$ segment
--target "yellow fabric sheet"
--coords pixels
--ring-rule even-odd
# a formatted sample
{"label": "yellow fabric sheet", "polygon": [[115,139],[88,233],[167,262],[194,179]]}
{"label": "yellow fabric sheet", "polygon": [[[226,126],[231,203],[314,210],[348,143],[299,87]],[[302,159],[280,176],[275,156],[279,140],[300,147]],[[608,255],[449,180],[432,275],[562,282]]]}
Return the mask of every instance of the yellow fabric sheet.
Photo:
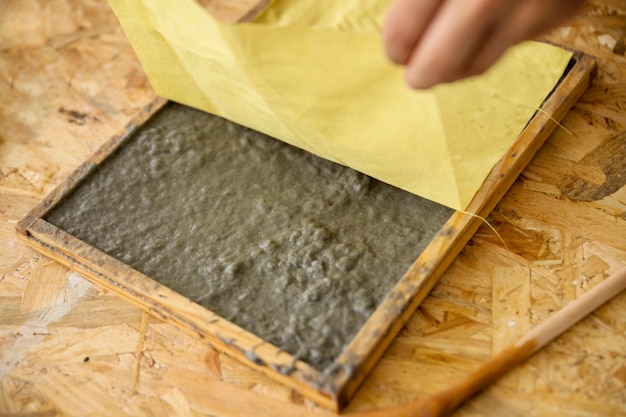
{"label": "yellow fabric sheet", "polygon": [[401,69],[390,64],[383,55],[380,26],[389,0],[318,0],[276,1],[253,23],[235,25],[218,22],[193,0],[110,0],[111,5],[136,51],[156,91],[164,97],[216,114],[377,178],[383,181],[454,209],[464,210],[493,166],[511,145],[563,73],[571,54],[558,48],[539,43],[525,43],[514,48],[491,70],[483,76],[419,92],[408,89],[403,82]]}

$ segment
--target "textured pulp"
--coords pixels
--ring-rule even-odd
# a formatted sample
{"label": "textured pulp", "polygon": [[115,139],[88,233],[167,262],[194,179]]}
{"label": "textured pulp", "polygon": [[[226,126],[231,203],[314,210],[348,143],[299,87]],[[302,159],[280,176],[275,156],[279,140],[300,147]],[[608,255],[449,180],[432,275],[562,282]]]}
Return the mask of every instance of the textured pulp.
{"label": "textured pulp", "polygon": [[330,365],[453,212],[446,208],[223,119],[176,104],[170,103],[152,118],[46,216],[47,220],[73,235],[321,370]]}

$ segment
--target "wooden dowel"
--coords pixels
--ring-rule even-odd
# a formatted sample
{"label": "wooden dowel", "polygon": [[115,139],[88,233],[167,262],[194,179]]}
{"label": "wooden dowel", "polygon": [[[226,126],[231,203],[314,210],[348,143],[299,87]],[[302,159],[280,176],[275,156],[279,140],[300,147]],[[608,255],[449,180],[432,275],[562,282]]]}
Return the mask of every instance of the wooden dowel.
{"label": "wooden dowel", "polygon": [[350,417],[442,417],[447,415],[462,403],[493,382],[508,371],[522,362],[583,318],[590,314],[600,306],[626,289],[626,266],[614,274],[584,294],[576,300],[571,302],[528,333],[516,343],[502,351],[458,383],[452,387],[423,400],[418,400],[394,407],[367,412],[347,414]]}

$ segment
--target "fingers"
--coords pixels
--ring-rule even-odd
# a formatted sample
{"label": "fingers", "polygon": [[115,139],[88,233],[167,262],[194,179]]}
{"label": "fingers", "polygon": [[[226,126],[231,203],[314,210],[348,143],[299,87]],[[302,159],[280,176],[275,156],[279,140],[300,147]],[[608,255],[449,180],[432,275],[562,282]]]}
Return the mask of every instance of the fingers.
{"label": "fingers", "polygon": [[545,31],[562,23],[571,16],[584,4],[586,0],[395,0],[390,8],[384,31],[385,52],[393,62],[406,66],[405,78],[408,85],[417,89],[424,89],[443,82],[448,82],[482,73],[497,61],[509,46],[526,39],[533,38]]}
{"label": "fingers", "polygon": [[513,18],[505,25],[496,26],[490,36],[487,37],[474,54],[465,64],[451,81],[459,80],[481,74],[490,68],[506,51],[510,46],[526,39],[526,29],[530,29],[524,23],[523,13],[518,9],[513,11]]}
{"label": "fingers", "polygon": [[424,89],[439,83],[452,81],[462,76],[466,71],[473,57],[478,54],[482,46],[492,35],[502,14],[516,2],[507,0],[498,2],[486,0],[446,0],[438,10],[407,63],[405,76],[407,84],[413,88]]}
{"label": "fingers", "polygon": [[[494,64],[506,51],[510,46],[525,40],[534,38],[549,29],[563,22],[578,9],[575,1],[570,1],[568,5],[570,9],[569,13],[563,13],[565,8],[558,8],[554,13],[550,13],[550,4],[529,1],[518,4],[518,7],[509,10],[509,14],[504,17],[505,24],[498,25],[492,33],[479,48],[475,55],[467,62],[464,68],[455,79],[461,79],[481,74]],[[578,5],[583,4],[579,0]],[[556,6],[553,2],[552,7]]]}
{"label": "fingers", "polygon": [[392,4],[389,10],[384,28],[383,37],[385,49],[388,57],[393,62],[400,65],[405,65],[408,61],[412,53],[416,48],[421,37],[442,2],[441,0],[396,0]]}

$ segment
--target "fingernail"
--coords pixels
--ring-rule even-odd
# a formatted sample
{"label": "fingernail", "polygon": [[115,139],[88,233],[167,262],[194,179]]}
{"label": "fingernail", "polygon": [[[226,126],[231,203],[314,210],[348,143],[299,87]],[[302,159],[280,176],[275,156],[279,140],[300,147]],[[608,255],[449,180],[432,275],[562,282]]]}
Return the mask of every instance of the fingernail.
{"label": "fingernail", "polygon": [[410,57],[410,53],[407,48],[402,46],[399,42],[391,41],[385,38],[383,45],[384,51],[388,59],[393,63],[399,65],[405,65]]}
{"label": "fingernail", "polygon": [[431,88],[433,86],[437,83],[437,80],[430,76],[426,70],[426,72],[419,70],[415,68],[407,68],[405,75],[405,80],[408,86],[413,89],[420,90]]}

